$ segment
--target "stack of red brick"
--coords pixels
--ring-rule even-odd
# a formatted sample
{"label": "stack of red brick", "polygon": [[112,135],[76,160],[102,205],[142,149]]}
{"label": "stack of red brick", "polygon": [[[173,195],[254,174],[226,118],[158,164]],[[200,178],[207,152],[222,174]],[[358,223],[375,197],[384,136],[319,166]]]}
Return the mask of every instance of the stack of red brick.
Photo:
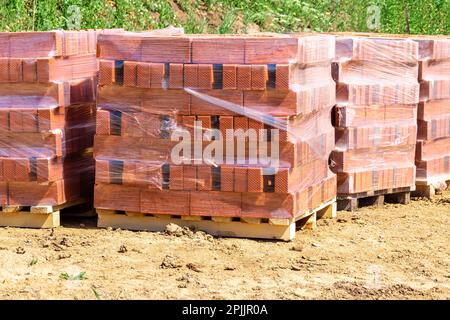
{"label": "stack of red brick", "polygon": [[[97,110],[97,130],[94,149],[96,167],[95,208],[159,215],[208,216],[243,218],[281,218],[292,219],[333,199],[336,193],[336,177],[328,170],[328,155],[334,147],[334,130],[329,120],[329,113],[335,102],[335,85],[331,77],[331,61],[334,55],[334,38],[329,36],[181,36],[173,37],[119,34],[99,36],[100,80]],[[257,139],[239,136],[239,132],[255,129]],[[179,149],[179,141],[188,141],[187,147]],[[279,147],[279,165],[273,165]],[[269,155],[269,164],[264,161],[264,154]],[[243,146],[243,155],[237,149],[239,145]],[[273,143],[278,133],[279,144]],[[214,145],[215,151],[209,154]]]}
{"label": "stack of red brick", "polygon": [[439,38],[425,38],[417,40],[420,45],[420,58],[419,79],[421,87],[421,97],[418,109],[418,138],[416,150],[417,182],[422,183],[439,185],[446,181],[450,180],[450,38]]}
{"label": "stack of red brick", "polygon": [[419,100],[419,84],[417,80],[418,64],[418,44],[410,39],[362,36],[338,36],[336,40],[336,61],[334,65],[333,76],[337,83],[337,104],[335,108],[333,118],[336,129],[336,149],[332,154],[332,170],[337,173],[337,191],[339,196],[358,198],[363,196],[399,188],[415,188],[415,171],[414,156],[417,127],[416,120],[417,104]]}
{"label": "stack of red brick", "polygon": [[95,127],[95,79],[97,75],[96,46],[97,31],[67,32],[54,31],[48,32],[14,33],[0,33],[0,206],[12,205],[17,206],[60,205],[87,195],[91,192],[89,185],[93,186],[93,158],[86,149],[92,147]]}

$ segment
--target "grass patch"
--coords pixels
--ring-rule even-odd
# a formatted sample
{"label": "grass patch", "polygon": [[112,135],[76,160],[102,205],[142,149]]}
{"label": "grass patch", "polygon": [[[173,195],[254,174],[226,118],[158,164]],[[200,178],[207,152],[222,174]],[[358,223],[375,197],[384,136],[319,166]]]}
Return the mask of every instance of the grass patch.
{"label": "grass patch", "polygon": [[29,268],[30,267],[37,264],[38,263],[38,259],[37,258],[33,258],[28,264]]}
{"label": "grass patch", "polygon": [[69,274],[66,272],[60,274],[60,279],[64,280],[68,280],[77,281],[85,280],[87,279],[87,275],[86,272],[83,271],[78,274],[74,275]]}
{"label": "grass patch", "polygon": [[[450,0],[339,0],[257,0],[253,1],[239,0],[138,0],[49,0],[45,1],[29,0],[0,0],[0,31],[45,30],[83,28],[122,28],[139,31],[165,27],[170,25],[184,27],[187,32],[204,32],[217,33],[244,32],[249,24],[257,25],[261,31],[276,32],[290,32],[313,31],[325,32],[340,31],[350,31],[359,32],[376,31],[388,33],[435,34],[450,34]],[[370,13],[367,9],[373,5],[380,9],[380,27],[375,30],[368,27],[367,23]],[[234,23],[237,16],[242,16],[243,23],[235,30]]]}

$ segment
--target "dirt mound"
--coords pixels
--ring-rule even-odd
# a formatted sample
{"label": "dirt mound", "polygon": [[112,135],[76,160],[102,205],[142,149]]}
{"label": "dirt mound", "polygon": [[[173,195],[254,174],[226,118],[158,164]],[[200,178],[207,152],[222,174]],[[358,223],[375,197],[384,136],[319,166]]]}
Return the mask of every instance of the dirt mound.
{"label": "dirt mound", "polygon": [[192,239],[197,239],[202,240],[213,241],[214,237],[202,231],[196,231],[193,229],[186,227],[182,227],[176,224],[172,223],[171,223],[166,226],[165,233],[168,235],[178,237],[186,237]]}

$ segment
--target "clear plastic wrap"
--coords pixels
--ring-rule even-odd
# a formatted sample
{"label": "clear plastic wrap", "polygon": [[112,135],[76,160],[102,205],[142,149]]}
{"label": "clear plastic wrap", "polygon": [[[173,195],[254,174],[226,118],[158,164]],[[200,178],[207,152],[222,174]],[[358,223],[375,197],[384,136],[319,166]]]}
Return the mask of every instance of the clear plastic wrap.
{"label": "clear plastic wrap", "polygon": [[74,32],[53,31],[49,32],[15,33],[0,33],[0,206],[54,206],[91,197],[94,180],[94,164],[92,149],[95,130],[95,102],[98,67],[96,57],[96,36],[102,31],[86,31]]}
{"label": "clear plastic wrap", "polygon": [[100,35],[99,40],[100,75],[97,109],[97,127],[94,149],[96,168],[95,208],[159,215],[210,216],[268,218],[290,218],[297,217],[334,198],[336,193],[336,177],[328,168],[329,154],[334,148],[334,130],[330,122],[330,111],[335,102],[335,84],[331,77],[331,61],[334,56],[335,45],[333,36],[310,35],[293,36],[281,35],[231,36],[178,35],[125,33],[116,35]]}
{"label": "clear plastic wrap", "polygon": [[419,183],[434,184],[441,184],[450,179],[450,67],[450,37],[425,37],[414,39],[419,45],[420,50],[419,72],[418,77],[421,87],[420,102],[418,108],[418,139],[416,151],[417,180]]}
{"label": "clear plastic wrap", "polygon": [[35,59],[43,59],[51,57],[67,57],[71,56],[95,54],[97,49],[97,38],[98,34],[111,33],[117,34],[123,31],[122,29],[114,29],[110,30],[96,30],[66,31],[58,30],[43,32],[6,32],[0,33],[0,57],[4,58]]}
{"label": "clear plastic wrap", "polygon": [[349,196],[406,187],[414,188],[415,182],[414,148],[417,140],[417,107],[421,94],[421,88],[418,81],[419,70],[418,66],[419,52],[419,44],[411,39],[392,36],[363,35],[353,34],[347,35],[343,34],[336,37],[336,58],[333,64],[333,77],[337,84],[337,104],[333,111],[333,123],[336,129],[336,149],[331,156],[331,168],[337,175],[337,191],[339,196]]}

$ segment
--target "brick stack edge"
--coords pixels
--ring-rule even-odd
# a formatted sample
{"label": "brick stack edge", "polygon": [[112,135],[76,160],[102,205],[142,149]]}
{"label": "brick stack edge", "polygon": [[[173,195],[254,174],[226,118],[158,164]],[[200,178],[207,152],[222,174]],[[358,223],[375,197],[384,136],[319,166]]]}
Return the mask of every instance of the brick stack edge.
{"label": "brick stack edge", "polygon": [[[92,195],[95,168],[95,207],[152,214],[270,218],[294,218],[336,197],[414,186],[416,181],[447,181],[450,175],[450,42],[448,37],[405,37],[370,35],[173,36],[91,31],[0,33],[0,205],[58,205]],[[265,153],[271,154],[271,136],[260,136],[256,145],[244,138],[246,162],[239,164],[235,154],[227,158],[228,141],[238,138],[225,134],[227,129],[268,129],[279,128],[279,169],[258,159]],[[217,128],[223,135],[217,140],[200,142],[200,149],[194,140],[182,163],[174,163],[170,153],[178,142],[171,139],[172,134],[195,133],[194,121],[202,123],[201,134]],[[201,156],[212,144],[223,146],[223,165]],[[94,143],[94,160],[90,149]]]}
{"label": "brick stack edge", "polygon": [[419,43],[420,52],[419,79],[421,87],[420,103],[418,109],[418,138],[416,150],[417,181],[429,184],[440,184],[450,179],[450,37],[445,38],[424,38],[415,40]]}
{"label": "brick stack edge", "polygon": [[411,39],[374,36],[341,35],[336,37],[336,61],[333,66],[333,76],[337,84],[337,104],[334,110],[333,119],[336,130],[336,149],[331,156],[331,168],[337,175],[337,196],[352,196],[357,197],[357,193],[363,193],[408,187],[414,190],[415,184],[415,151],[417,128],[417,106],[419,102],[418,62],[419,58],[419,44]]}
{"label": "brick stack edge", "polygon": [[36,206],[41,205],[58,205],[92,195],[94,169],[92,153],[87,151],[93,144],[93,138],[95,131],[95,91],[97,71],[96,48],[97,31],[66,32],[54,31],[55,32],[0,33],[0,205]]}
{"label": "brick stack edge", "polygon": [[[336,177],[328,168],[329,153],[334,149],[334,132],[329,115],[335,103],[335,84],[331,77],[331,63],[335,48],[334,37],[325,35],[285,36],[152,36],[135,34],[99,35],[98,52],[100,66],[96,132],[94,150],[96,169],[94,206],[98,208],[161,215],[219,216],[265,218],[294,218],[334,198],[336,194]],[[227,156],[227,142],[236,138],[226,134],[226,129],[279,129],[280,166],[277,170],[259,160],[266,144],[271,155],[271,136],[259,137],[256,147],[245,138],[246,161],[239,164],[234,153],[224,165],[201,157],[212,141],[201,142],[199,154],[186,151],[182,165],[171,157],[171,151],[178,142],[171,139],[173,133],[194,132],[194,121],[200,121],[203,132],[216,129],[225,134],[212,142],[222,145]],[[196,148],[192,142],[191,151]]]}

